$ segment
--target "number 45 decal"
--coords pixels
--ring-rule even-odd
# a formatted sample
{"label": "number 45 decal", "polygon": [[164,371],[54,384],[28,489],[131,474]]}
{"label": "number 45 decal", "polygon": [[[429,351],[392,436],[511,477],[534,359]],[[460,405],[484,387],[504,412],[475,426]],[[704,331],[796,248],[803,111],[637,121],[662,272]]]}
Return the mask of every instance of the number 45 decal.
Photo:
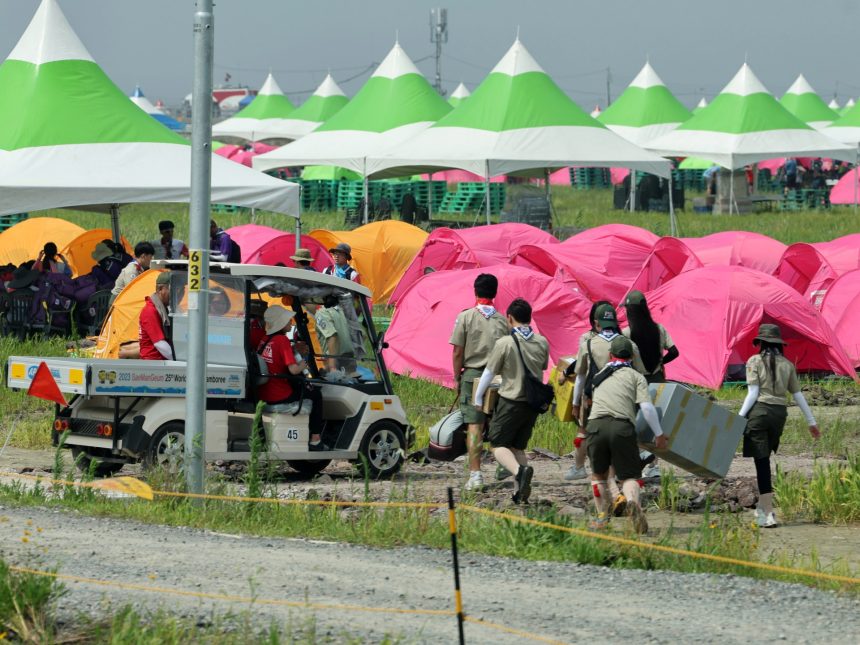
{"label": "number 45 decal", "polygon": [[299,436],[299,433],[298,429],[288,429],[287,432],[287,439],[290,440],[298,440]]}

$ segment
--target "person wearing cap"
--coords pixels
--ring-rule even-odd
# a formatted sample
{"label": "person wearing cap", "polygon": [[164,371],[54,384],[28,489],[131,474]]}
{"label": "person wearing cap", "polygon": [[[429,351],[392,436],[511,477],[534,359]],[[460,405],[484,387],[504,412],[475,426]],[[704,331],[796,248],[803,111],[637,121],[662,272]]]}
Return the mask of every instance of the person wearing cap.
{"label": "person wearing cap", "polygon": [[475,306],[458,313],[449,342],[453,346],[452,357],[454,378],[459,390],[459,407],[467,426],[467,442],[470,476],[465,486],[465,490],[481,490],[484,484],[481,469],[481,455],[483,444],[483,434],[486,417],[485,413],[471,404],[474,380],[480,379],[489,357],[497,341],[507,335],[509,330],[507,320],[496,310],[493,302],[498,290],[498,280],[495,275],[482,273],[477,276],[473,285],[475,300]]}
{"label": "person wearing cap", "polygon": [[622,483],[627,513],[636,532],[646,534],[648,526],[639,501],[640,489],[639,480],[642,468],[635,427],[638,406],[655,437],[655,445],[659,450],[667,447],[667,439],[660,425],[658,414],[652,402],[644,376],[632,366],[634,347],[632,341],[623,335],[616,334],[609,344],[609,361],[593,378],[592,404],[588,419],[586,445],[592,472],[592,491],[598,515],[589,526],[596,530],[606,528],[609,522],[610,500],[608,486],[611,468]]}
{"label": "person wearing cap", "polygon": [[161,238],[152,242],[154,250],[154,259],[173,259],[188,258],[189,252],[187,247],[184,242],[173,237],[174,229],[174,223],[169,220],[163,220],[159,222],[159,230]]}
{"label": "person wearing cap", "polygon": [[294,261],[296,268],[312,271],[316,271],[312,265],[313,257],[309,249],[303,248],[298,248],[294,256],[290,256],[290,259]]}
{"label": "person wearing cap", "polygon": [[529,500],[534,469],[529,465],[525,450],[531,437],[539,412],[529,404],[525,389],[525,368],[534,376],[542,375],[547,368],[549,357],[549,345],[547,339],[531,328],[532,312],[531,305],[520,297],[511,302],[506,311],[510,333],[496,341],[479,381],[474,398],[474,406],[481,408],[486,390],[497,373],[502,377],[498,400],[488,430],[488,436],[496,461],[508,471],[515,474],[516,490],[512,499],[515,504],[526,504]]}
{"label": "person wearing cap", "polygon": [[335,264],[333,267],[327,267],[323,270],[323,274],[332,275],[357,282],[360,282],[359,274],[357,270],[349,264],[352,258],[350,245],[342,242],[333,247],[329,251]]}
{"label": "person wearing cap", "polygon": [[139,336],[140,358],[147,360],[173,360],[175,356],[169,338],[169,332],[170,320],[167,308],[170,300],[170,272],[160,272],[156,279],[156,289],[152,295],[146,297],[139,319]]}
{"label": "person wearing cap", "polygon": [[[679,356],[679,352],[665,327],[653,320],[644,295],[641,291],[633,290],[626,297],[624,303],[629,326],[622,329],[622,334],[634,341],[639,349],[645,369],[644,375],[648,383],[665,383],[665,374],[664,365],[674,360]],[[643,469],[643,478],[660,477],[660,468],[655,457],[645,450],[642,457],[654,459]]]}
{"label": "person wearing cap", "polygon": [[309,399],[312,403],[309,422],[311,437],[311,449],[325,448],[321,441],[321,433],[323,425],[321,393],[319,389],[300,382],[301,376],[308,367],[307,360],[297,361],[291,342],[287,335],[294,325],[295,312],[280,305],[271,305],[264,312],[265,336],[257,348],[257,353],[267,365],[268,380],[258,388],[257,396],[270,405],[275,405]]}
{"label": "person wearing cap", "polygon": [[775,528],[777,524],[773,510],[773,494],[770,461],[771,452],[776,453],[787,418],[786,395],[791,394],[804,416],[813,439],[817,440],[821,436],[816,421],[801,390],[794,365],[782,354],[785,344],[779,326],[774,324],[761,324],[752,345],[759,347],[759,353],[752,356],[746,363],[747,394],[739,412],[747,421],[743,442],[743,456],[754,459],[759,497],[755,513],[756,524],[764,528]]}
{"label": "person wearing cap", "polygon": [[59,273],[71,277],[72,271],[64,256],[58,252],[57,245],[53,242],[47,242],[40,253],[32,268],[37,271],[42,272]]}
{"label": "person wearing cap", "polygon": [[150,264],[155,254],[155,250],[152,244],[146,241],[142,241],[135,245],[134,252],[134,259],[122,269],[114,284],[111,293],[111,301],[113,301],[126,286],[142,273],[150,268]]}
{"label": "person wearing cap", "polygon": [[[621,335],[616,312],[612,304],[602,303],[595,309],[593,326],[597,329],[596,333],[579,346],[574,370],[575,380],[572,407],[573,418],[580,420],[580,428],[584,430],[588,423],[593,377],[610,362],[610,344],[614,338]],[[607,483],[613,500],[613,512],[620,512],[626,500],[611,473]],[[638,372],[644,373],[645,369],[635,343],[633,343],[632,367]],[[584,466],[576,473],[578,477],[572,477],[573,473],[567,473],[565,478],[572,479],[582,478]]]}

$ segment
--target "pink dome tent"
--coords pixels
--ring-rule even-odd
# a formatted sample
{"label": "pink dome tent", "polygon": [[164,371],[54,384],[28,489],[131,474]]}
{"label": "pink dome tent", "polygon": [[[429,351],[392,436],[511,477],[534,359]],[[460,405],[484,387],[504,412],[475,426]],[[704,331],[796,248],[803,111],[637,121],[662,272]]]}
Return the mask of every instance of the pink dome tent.
{"label": "pink dome tent", "polygon": [[[241,249],[242,262],[246,264],[258,264],[274,266],[280,263],[288,267],[296,267],[295,262],[289,257],[295,254],[295,235],[271,227],[252,224],[243,224],[226,230],[234,241],[238,243]],[[301,246],[310,250],[311,254],[314,259],[312,265],[316,270],[320,271],[333,264],[328,250],[319,242],[310,236],[301,236]]]}
{"label": "pink dome tent", "polygon": [[721,387],[729,365],[742,365],[754,351],[752,341],[761,322],[778,323],[787,342],[786,356],[796,364],[799,370],[825,370],[854,377],[853,366],[834,333],[819,313],[797,292],[771,275],[737,266],[711,266],[683,273],[646,295],[653,317],[666,327],[680,351],[680,357],[666,367],[668,378],[712,388]]}
{"label": "pink dome tent", "polygon": [[860,268],[860,233],[856,233],[843,236],[828,242],[814,243],[812,244],[826,259],[837,274],[841,275],[847,272]]}
{"label": "pink dome tent", "polygon": [[529,225],[516,223],[505,223],[464,229],[437,228],[427,237],[423,246],[405,272],[389,300],[389,304],[397,304],[409,286],[430,270],[436,271],[485,267],[501,264],[507,264],[520,247],[527,244],[557,244],[558,240],[549,233]]}
{"label": "pink dome tent", "polygon": [[402,295],[385,337],[389,347],[384,352],[385,363],[392,372],[433,380],[449,387],[453,387],[450,336],[457,314],[474,305],[473,284],[477,275],[485,271],[496,275],[499,281],[499,291],[494,304],[502,314],[513,299],[523,296],[533,307],[533,327],[550,341],[550,365],[561,356],[576,353],[579,336],[589,327],[587,321],[591,303],[556,280],[527,269],[506,265],[497,265],[490,268],[478,268],[459,271],[434,272],[413,283]]}
{"label": "pink dome tent", "polygon": [[555,276],[593,301],[603,299],[619,303],[641,269],[654,244],[659,238],[651,232],[638,227],[619,224],[611,224],[592,228],[571,237],[558,246],[542,245],[524,245],[511,260],[512,264],[529,268],[551,276]]}
{"label": "pink dome tent", "polygon": [[821,301],[828,287],[838,276],[824,256],[812,245],[804,243],[797,243],[789,246],[784,253],[776,270],[773,275],[803,295],[816,309],[820,309]]}
{"label": "pink dome tent", "polygon": [[220,147],[214,151],[217,154],[237,163],[250,167],[252,166],[252,158],[257,155],[274,150],[277,146],[272,146],[258,142],[255,142],[247,147],[229,144]]}
{"label": "pink dome tent", "polygon": [[860,368],[860,307],[860,270],[854,270],[844,274],[832,283],[824,296],[821,305],[821,314],[825,321],[829,324],[855,368]]}
{"label": "pink dome tent", "polygon": [[672,237],[664,237],[659,239],[653,247],[640,272],[631,285],[629,290],[638,290],[644,292],[654,290],[680,274],[695,269],[702,268],[702,263],[696,255],[682,240]]}
{"label": "pink dome tent", "polygon": [[[432,180],[437,181],[444,181],[450,184],[454,184],[462,182],[472,182],[485,183],[486,181],[484,177],[468,171],[457,169],[451,169],[432,173]],[[505,183],[506,179],[506,175],[499,175],[489,179],[491,183]],[[427,181],[431,179],[430,175],[426,173],[421,175],[422,180]]]}
{"label": "pink dome tent", "polygon": [[771,274],[775,271],[786,248],[786,245],[765,235],[744,231],[726,231],[699,238],[680,238],[696,255],[704,266],[741,266]]}

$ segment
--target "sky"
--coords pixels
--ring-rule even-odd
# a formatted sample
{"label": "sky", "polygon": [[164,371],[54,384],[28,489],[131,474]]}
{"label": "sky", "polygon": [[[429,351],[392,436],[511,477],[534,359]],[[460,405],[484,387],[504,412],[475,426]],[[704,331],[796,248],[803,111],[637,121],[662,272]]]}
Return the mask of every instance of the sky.
{"label": "sky", "polygon": [[[647,59],[680,101],[692,107],[702,97],[713,98],[746,60],[771,92],[780,96],[801,72],[827,102],[836,94],[840,103],[860,95],[860,72],[856,63],[860,4],[855,0],[725,0],[709,3],[681,0],[453,0],[431,2],[411,0],[220,0],[215,7],[215,84],[222,83],[229,72],[232,82],[258,89],[270,70],[294,103],[302,102],[329,71],[347,94],[353,96],[397,39],[431,83],[436,69],[428,24],[431,7],[447,8],[449,41],[442,46],[442,85],[449,94],[462,80],[472,91],[519,35],[524,45],[570,97],[589,112],[595,105],[606,106],[608,68],[611,98],[618,97]],[[59,0],[60,6],[90,53],[119,87],[130,94],[138,83],[153,103],[157,98],[176,106],[192,89],[194,0]],[[0,0],[0,49],[5,57],[12,49],[38,6],[38,0]]]}

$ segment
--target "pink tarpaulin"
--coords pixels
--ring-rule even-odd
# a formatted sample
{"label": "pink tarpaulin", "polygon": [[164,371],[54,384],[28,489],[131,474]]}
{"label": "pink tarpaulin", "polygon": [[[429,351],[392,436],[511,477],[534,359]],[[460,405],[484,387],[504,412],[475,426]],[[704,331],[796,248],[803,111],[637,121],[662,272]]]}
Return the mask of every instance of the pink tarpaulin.
{"label": "pink tarpaulin", "polygon": [[[432,176],[432,181],[446,181],[447,183],[476,182],[484,183],[486,181],[484,177],[468,171],[456,169],[434,172]],[[501,175],[490,178],[490,183],[503,183],[507,180],[505,175]],[[425,181],[430,181],[430,174],[422,174],[421,179]]]}
{"label": "pink tarpaulin", "polygon": [[460,229],[438,228],[429,235],[423,246],[407,269],[390,298],[389,303],[398,303],[400,298],[410,285],[427,272],[456,269],[467,269],[492,266],[499,264],[507,264],[521,246],[529,244],[550,244],[559,242],[551,234],[530,225],[515,223],[500,224]]}
{"label": "pink tarpaulin", "polygon": [[499,281],[499,292],[495,302],[497,309],[503,313],[512,300],[518,297],[525,298],[533,307],[533,328],[549,339],[551,364],[561,356],[576,353],[579,336],[587,329],[591,303],[584,297],[571,291],[554,279],[523,268],[506,265],[498,265],[488,268],[430,273],[413,284],[402,296],[385,336],[389,348],[383,352],[387,367],[394,372],[432,380],[452,388],[453,382],[450,337],[457,314],[475,303],[473,284],[477,275],[485,271],[496,275]]}
{"label": "pink tarpaulin", "polygon": [[827,260],[836,273],[840,275],[856,269],[860,269],[860,233],[856,233],[843,236],[828,242],[814,243],[812,244]]}
{"label": "pink tarpaulin", "polygon": [[851,170],[841,177],[835,186],[831,189],[830,196],[830,203],[841,205],[855,203],[855,193],[857,196],[857,200],[860,201],[860,188],[855,188],[857,172]]}
{"label": "pink tarpaulin", "polygon": [[740,266],[757,270],[767,273],[773,273],[786,249],[786,245],[765,235],[744,231],[726,231],[699,238],[680,238],[696,255],[704,266]]}
{"label": "pink tarpaulin", "polygon": [[[757,166],[759,170],[765,169],[770,171],[773,176],[785,165],[786,158],[776,158],[758,162]],[[796,158],[798,165],[805,169],[809,169],[815,159],[810,157],[806,158],[800,157],[802,158]]]}
{"label": "pink tarpaulin", "polygon": [[246,166],[252,167],[252,157],[275,149],[276,146],[256,142],[247,146],[227,145],[222,146],[215,151],[216,154]]}
{"label": "pink tarpaulin", "polygon": [[860,308],[860,269],[845,273],[831,284],[824,297],[821,304],[821,314],[833,330],[835,334],[855,368],[860,368]]}
{"label": "pink tarpaulin", "polygon": [[[227,229],[227,233],[238,243],[241,249],[242,262],[246,264],[259,264],[273,266],[280,264],[289,267],[296,267],[295,262],[289,257],[295,254],[295,235],[271,227],[252,224],[246,224]],[[320,242],[309,236],[301,236],[301,246],[308,249],[314,259],[312,265],[318,272],[332,265],[331,257],[327,249]]]}
{"label": "pink tarpaulin", "polygon": [[563,168],[550,173],[550,185],[562,185],[571,186],[570,168]]}
{"label": "pink tarpaulin", "polygon": [[653,247],[640,272],[631,285],[630,289],[646,292],[656,289],[680,274],[704,266],[695,254],[683,241],[673,237],[664,237],[659,239]]}
{"label": "pink tarpaulin", "polygon": [[685,272],[646,295],[653,317],[666,327],[680,351],[680,357],[666,366],[668,378],[712,388],[720,387],[730,364],[742,365],[754,351],[752,341],[761,322],[778,323],[788,344],[785,355],[796,364],[799,370],[825,370],[854,377],[853,365],[825,320],[800,294],[771,275],[737,266],[712,266]]}
{"label": "pink tarpaulin", "polygon": [[618,185],[622,183],[626,177],[630,175],[630,170],[627,168],[614,168],[610,168],[610,180],[613,185]]}
{"label": "pink tarpaulin", "polygon": [[804,243],[797,243],[789,246],[784,253],[776,270],[773,275],[803,295],[816,309],[820,309],[822,299],[828,287],[838,276],[830,264],[814,246]]}

